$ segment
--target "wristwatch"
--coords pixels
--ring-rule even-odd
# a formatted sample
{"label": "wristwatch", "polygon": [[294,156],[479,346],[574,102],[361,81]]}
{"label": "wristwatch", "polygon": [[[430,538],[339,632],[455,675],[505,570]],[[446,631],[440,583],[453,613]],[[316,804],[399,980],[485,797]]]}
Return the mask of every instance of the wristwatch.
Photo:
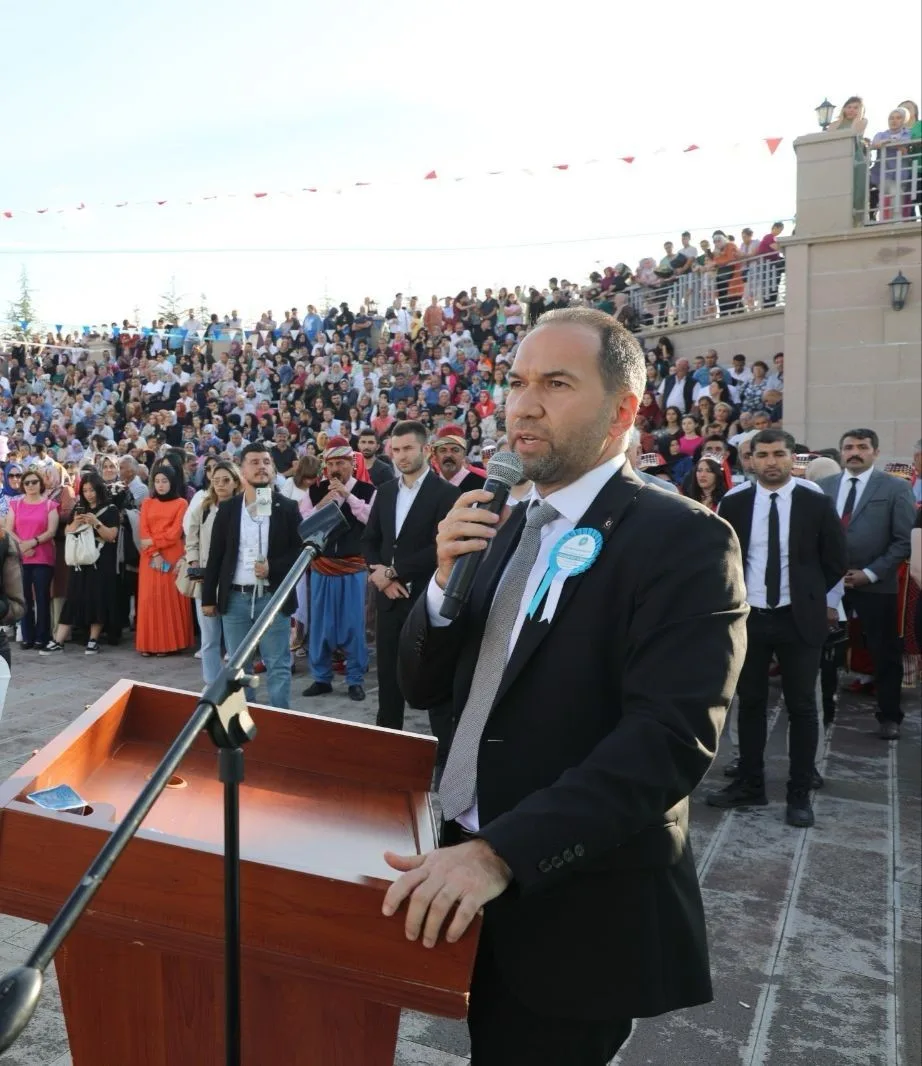
{"label": "wristwatch", "polygon": [[392,567],[386,567],[384,571],[385,577],[389,580],[394,580],[397,575],[396,570]]}

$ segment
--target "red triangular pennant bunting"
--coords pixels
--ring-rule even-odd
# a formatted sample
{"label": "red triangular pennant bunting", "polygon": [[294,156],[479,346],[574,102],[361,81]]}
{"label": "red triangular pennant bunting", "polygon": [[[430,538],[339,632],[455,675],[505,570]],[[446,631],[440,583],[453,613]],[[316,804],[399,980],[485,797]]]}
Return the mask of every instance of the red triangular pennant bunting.
{"label": "red triangular pennant bunting", "polygon": [[5,211],[2,213],[4,218],[10,219],[13,217],[13,213],[10,211]]}
{"label": "red triangular pennant bunting", "polygon": [[82,202],[77,205],[76,210],[82,210],[86,207],[85,203]]}
{"label": "red triangular pennant bunting", "polygon": [[627,156],[625,157],[620,157],[621,161],[623,161],[628,164],[632,164],[636,158],[633,156]]}
{"label": "red triangular pennant bunting", "polygon": [[682,150],[685,153],[694,152],[692,151],[700,150],[698,145],[692,144]]}
{"label": "red triangular pennant bunting", "polygon": [[437,179],[437,174],[435,170],[431,170],[425,175],[424,180],[433,180]]}
{"label": "red triangular pennant bunting", "polygon": [[555,164],[552,168],[558,170],[565,171],[569,169],[569,164]]}
{"label": "red triangular pennant bunting", "polygon": [[784,138],[765,138],[765,143],[768,148],[770,155],[774,155],[776,151]]}
{"label": "red triangular pennant bunting", "polygon": [[158,206],[162,206],[166,204],[168,202],[165,200],[158,200],[160,201],[156,201],[156,202]]}
{"label": "red triangular pennant bunting", "polygon": [[258,193],[254,193],[254,197],[257,198],[263,198],[267,197],[268,194],[265,192],[256,192]]}

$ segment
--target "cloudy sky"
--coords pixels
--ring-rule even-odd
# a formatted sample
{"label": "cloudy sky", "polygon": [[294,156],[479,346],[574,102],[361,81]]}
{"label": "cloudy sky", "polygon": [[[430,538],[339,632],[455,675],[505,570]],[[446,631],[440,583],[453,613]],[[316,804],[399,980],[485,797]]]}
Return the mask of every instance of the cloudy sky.
{"label": "cloudy sky", "polygon": [[[698,239],[717,227],[764,231],[774,218],[791,218],[794,208],[794,137],[815,129],[814,107],[825,96],[838,103],[857,91],[867,102],[870,132],[885,128],[887,111],[921,84],[918,5],[907,5],[898,61],[862,54],[854,20],[823,6],[780,0],[767,21],[740,4],[514,5],[497,0],[318,3],[160,0],[153,5],[45,0],[40,5],[8,5],[0,91],[8,103],[0,209],[14,215],[0,220],[0,310],[14,294],[21,265],[28,269],[42,321],[70,326],[152,314],[173,276],[179,292],[222,313],[234,306],[246,316],[324,300],[388,299],[397,289],[427,298],[474,285],[545,283],[549,274],[581,278],[600,265],[658,253],[663,239],[690,227]],[[167,200],[166,206],[106,206],[122,201]],[[765,137],[785,138],[774,157],[765,148]],[[421,181],[434,168],[441,180]]]}

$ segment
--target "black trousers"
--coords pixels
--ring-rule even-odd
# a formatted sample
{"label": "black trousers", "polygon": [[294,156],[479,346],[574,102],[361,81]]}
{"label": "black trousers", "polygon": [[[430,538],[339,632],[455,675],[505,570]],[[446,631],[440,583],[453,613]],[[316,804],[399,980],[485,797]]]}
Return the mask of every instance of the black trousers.
{"label": "black trousers", "polygon": [[399,642],[401,631],[410,611],[410,600],[390,602],[386,609],[378,602],[376,614],[376,653],[378,684],[378,710],[376,720],[377,726],[400,730],[404,723],[405,701],[398,683],[397,669]]}
{"label": "black trousers", "polygon": [[768,673],[773,654],[777,656],[781,672],[782,686],[789,722],[789,748],[790,766],[788,791],[808,791],[813,773],[819,732],[815,687],[820,664],[821,648],[805,645],[795,626],[790,607],[768,612],[752,609],[747,622],[748,647],[737,688],[739,700],[738,725],[740,756],[740,779],[764,781],[764,753],[767,737]]}
{"label": "black trousers", "polygon": [[553,1018],[531,1009],[519,1002],[505,983],[494,961],[486,931],[480,940],[471,989],[468,1022],[471,1040],[471,1066],[606,1066],[631,1033],[632,1019],[592,1021]]}
{"label": "black trousers", "polygon": [[902,641],[898,634],[898,610],[896,593],[878,593],[861,590],[854,590],[847,593],[845,600],[846,611],[850,614],[852,610],[857,614],[863,635],[875,664],[878,711],[877,716],[879,721],[890,720],[899,723],[903,717],[901,706],[901,693],[903,677]]}

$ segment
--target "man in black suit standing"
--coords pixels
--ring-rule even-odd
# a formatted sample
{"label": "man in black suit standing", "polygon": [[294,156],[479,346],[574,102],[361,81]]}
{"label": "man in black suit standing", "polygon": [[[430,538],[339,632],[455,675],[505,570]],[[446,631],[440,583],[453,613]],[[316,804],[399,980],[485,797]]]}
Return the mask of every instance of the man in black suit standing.
{"label": "man in black suit standing", "polygon": [[[275,467],[268,446],[262,441],[246,445],[241,454],[240,468],[244,491],[219,506],[212,527],[211,544],[202,590],[202,611],[207,616],[221,615],[225,643],[229,652],[234,652],[300,554],[302,545],[298,532],[301,517],[296,503],[271,488],[275,479]],[[266,667],[266,684],[269,704],[286,709],[290,707],[291,656],[290,647],[290,617],[298,603],[293,592],[260,641],[259,650]],[[257,489],[272,490],[268,507],[263,507],[257,499]],[[255,691],[247,689],[247,700],[257,700]]]}
{"label": "man in black suit standing", "polygon": [[421,423],[411,420],[396,423],[391,436],[391,454],[400,476],[381,484],[375,497],[362,541],[363,551],[376,592],[376,641],[378,672],[378,702],[376,725],[394,729],[403,729],[405,702],[397,680],[397,660],[400,634],[411,607],[424,591],[436,568],[435,541],[439,525],[460,493],[430,469],[427,431]]}
{"label": "man in black suit standing", "polygon": [[809,827],[815,824],[810,792],[821,783],[814,768],[819,728],[815,689],[822,648],[830,631],[825,594],[843,578],[846,560],[844,534],[830,501],[821,491],[792,477],[796,441],[781,429],[767,429],[752,437],[752,467],[758,482],[733,489],[720,502],[719,513],[736,531],[744,558],[747,599],[750,606],[746,657],[738,684],[739,777],[730,784],[707,798],[711,806],[727,808],[767,805],[764,777],[769,668],[774,655],[778,656],[789,723],[790,774],[787,789],[786,822],[795,827]]}
{"label": "man in black suit standing", "polygon": [[844,474],[821,480],[818,484],[833,502],[847,535],[848,566],[844,581],[845,589],[844,607],[848,615],[856,614],[875,665],[880,739],[899,740],[902,717],[901,696],[903,675],[902,646],[898,628],[898,568],[910,555],[911,531],[915,515],[912,491],[909,483],[873,468],[879,456],[879,438],[872,429],[858,428],[844,433],[839,444]]}
{"label": "man in black suit standing", "polygon": [[[436,574],[407,619],[400,646],[400,682],[410,705],[422,708],[452,699],[457,725],[439,790],[445,821],[442,849],[423,855],[385,857],[402,874],[384,897],[383,914],[391,916],[406,899],[405,935],[433,947],[444,924],[448,941],[458,940],[482,907],[485,912],[470,1000],[471,1061],[479,1066],[603,1066],[627,1038],[633,1019],[709,1001],[711,993],[703,910],[688,834],[688,797],[710,765],[743,658],[746,610],[738,542],[728,525],[692,501],[644,486],[625,463],[624,452],[646,378],[643,353],[634,338],[605,313],[584,307],[547,312],[516,351],[507,408],[509,441],[536,490],[501,519],[471,505],[490,499],[483,489],[464,493],[439,527]],[[451,624],[438,613],[455,559],[488,547],[465,608]],[[695,557],[694,567],[675,567],[678,555]]]}

